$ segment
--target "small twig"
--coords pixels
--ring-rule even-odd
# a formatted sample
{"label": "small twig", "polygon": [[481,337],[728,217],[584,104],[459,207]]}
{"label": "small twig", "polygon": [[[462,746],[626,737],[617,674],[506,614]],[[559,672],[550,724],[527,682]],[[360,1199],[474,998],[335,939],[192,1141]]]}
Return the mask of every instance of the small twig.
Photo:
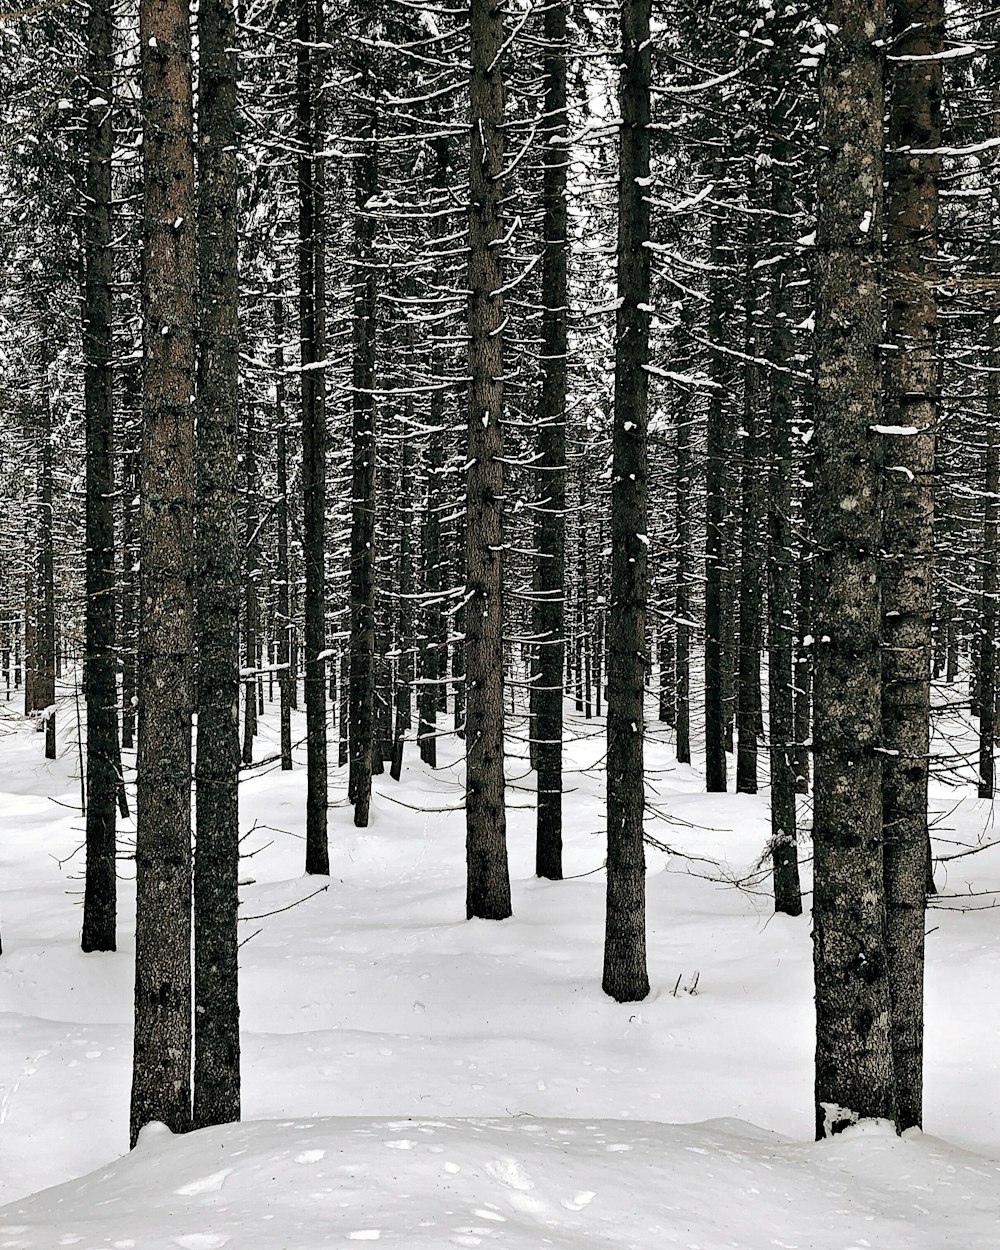
{"label": "small twig", "polygon": [[310,894],[283,907],[264,913],[239,918],[241,922],[260,920],[266,918],[285,912],[304,903],[319,894],[325,892],[329,889],[329,883]]}

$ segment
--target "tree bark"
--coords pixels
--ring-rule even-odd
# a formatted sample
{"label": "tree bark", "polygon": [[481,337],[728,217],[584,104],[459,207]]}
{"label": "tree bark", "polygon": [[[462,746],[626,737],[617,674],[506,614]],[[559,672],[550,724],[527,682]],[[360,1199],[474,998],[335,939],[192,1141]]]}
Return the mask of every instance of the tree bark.
{"label": "tree bark", "polygon": [[277,558],[276,577],[277,599],[276,608],[278,639],[281,768],[284,772],[292,769],[291,711],[292,701],[292,638],[294,627],[290,606],[289,517],[287,430],[284,346],[285,324],[284,302],[280,293],[273,298],[274,344],[277,502],[276,513],[277,541]]}
{"label": "tree bark", "polygon": [[139,0],[143,135],[143,247],[142,290],[144,355],[140,558],[139,721],[136,836],[137,901],[134,1058],[129,1137],[134,1146],[139,1130],[152,1119],[164,1122],[173,1132],[185,1132],[191,1124],[191,748],[193,691],[193,572],[195,335],[197,287],[189,13],[184,0]]}
{"label": "tree bark", "polygon": [[504,93],[500,61],[504,45],[502,10],[490,0],[470,0],[471,77],[470,82],[470,121],[471,135],[468,284],[469,371],[465,537],[466,573],[464,666],[466,678],[466,784],[467,918],[502,919],[512,915],[507,857],[504,761],[503,544],[502,492],[503,348],[504,313],[501,238]]}
{"label": "tree bark", "polygon": [[566,416],[568,331],[567,158],[566,148],[567,104],[566,61],[567,16],[565,0],[557,0],[546,7],[544,17],[544,69],[543,220],[541,357],[542,374],[538,413],[539,525],[534,632],[538,640],[537,682],[533,686],[537,773],[536,876],[554,880],[562,879],[562,808],[563,670],[565,643]]}
{"label": "tree bark", "polygon": [[116,796],[118,780],[114,510],[114,439],[112,359],[112,127],[113,17],[109,0],[90,0],[87,25],[87,103],[84,232],[83,346],[86,443],[86,594],[84,688],[87,713],[86,813],[86,873],[81,946],[85,952],[116,949]]}
{"label": "tree bark", "polygon": [[833,0],[826,13],[826,52],[821,73],[819,141],[822,153],[818,183],[816,356],[817,360],[815,526],[816,550],[815,796],[814,817],[815,882],[813,916],[817,1026],[815,1083],[816,1136],[830,1136],[859,1119],[894,1116],[893,1064],[882,867],[880,598],[879,594],[880,482],[877,427],[881,414],[881,266],[885,9],[882,0]]}
{"label": "tree bark", "polygon": [[622,122],[620,132],[618,238],[618,301],[615,348],[615,392],[612,444],[611,525],[612,566],[608,625],[607,780],[607,898],[603,990],[619,1002],[642,1000],[650,992],[646,967],[644,818],[644,685],[647,666],[645,632],[647,581],[647,448],[650,275],[650,207],[645,193],[650,171],[650,0],[624,0],[621,11],[622,65],[619,93]]}

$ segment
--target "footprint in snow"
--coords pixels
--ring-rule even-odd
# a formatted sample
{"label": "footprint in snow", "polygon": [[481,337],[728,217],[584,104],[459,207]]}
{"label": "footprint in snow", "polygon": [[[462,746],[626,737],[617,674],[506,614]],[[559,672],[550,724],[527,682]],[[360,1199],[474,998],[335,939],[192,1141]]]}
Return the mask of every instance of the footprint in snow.
{"label": "footprint in snow", "polygon": [[325,1150],[321,1149],[311,1149],[302,1152],[295,1157],[296,1162],[302,1164],[314,1163],[322,1160],[325,1156]]}
{"label": "footprint in snow", "polygon": [[218,1250],[230,1240],[229,1235],[206,1233],[184,1234],[173,1238],[174,1243],[184,1250]]}
{"label": "footprint in snow", "polygon": [[596,1195],[594,1191],[580,1191],[571,1198],[564,1199],[561,1204],[566,1210],[576,1212],[583,1209],[592,1202]]}
{"label": "footprint in snow", "polygon": [[495,1160],[486,1165],[485,1171],[496,1180],[510,1188],[519,1191],[526,1192],[534,1189],[534,1184],[518,1161],[509,1157]]}

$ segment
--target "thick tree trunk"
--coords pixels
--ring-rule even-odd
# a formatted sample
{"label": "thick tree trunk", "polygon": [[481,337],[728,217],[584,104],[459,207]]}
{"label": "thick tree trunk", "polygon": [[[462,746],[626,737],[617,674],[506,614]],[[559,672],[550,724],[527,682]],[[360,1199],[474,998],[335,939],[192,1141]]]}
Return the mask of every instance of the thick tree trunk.
{"label": "thick tree trunk", "polygon": [[140,618],[138,651],[139,707],[136,838],[137,900],[134,1058],[129,1136],[133,1146],[143,1125],[155,1119],[180,1133],[191,1124],[191,749],[193,693],[193,570],[195,336],[197,283],[189,12],[183,0],[140,0],[143,139],[143,402]]}
{"label": "thick tree trunk", "polygon": [[118,784],[114,508],[113,384],[111,366],[113,343],[111,293],[112,273],[111,170],[113,139],[111,121],[113,54],[113,21],[110,0],[90,0],[87,27],[87,145],[85,182],[83,328],[86,447],[86,596],[84,686],[87,715],[86,812],[86,871],[82,941],[84,952],[116,949],[116,795]]}
{"label": "thick tree trunk", "polygon": [[913,435],[886,435],[882,525],[883,667],[882,708],[884,742],[889,751],[883,762],[883,836],[897,1125],[900,1131],[922,1124],[924,918],[928,835],[927,811],[934,520],[933,479],[938,397],[936,278],[939,156],[914,156],[898,149],[937,149],[941,140],[942,54],[944,43],[944,0],[897,0],[893,20],[893,54],[918,59],[893,62],[887,170],[886,241],[888,280],[888,338],[898,349],[889,355],[885,417],[888,426],[913,429]]}
{"label": "thick tree trunk", "polygon": [[325,385],[325,251],[323,243],[324,196],[323,191],[324,162],[318,154],[323,145],[320,57],[309,45],[322,43],[322,0],[298,0],[297,27],[297,119],[299,214],[299,315],[303,449],[301,478],[303,495],[303,554],[305,567],[304,660],[307,746],[306,873],[328,875],[327,807],[328,795],[325,667],[325,558],[326,462]]}
{"label": "thick tree trunk", "polygon": [[881,265],[885,8],[881,0],[835,0],[827,10],[826,51],[820,82],[820,163],[818,192],[816,357],[817,361],[815,527],[816,549],[815,799],[814,814],[815,881],[813,919],[817,1025],[815,1100],[817,1137],[829,1136],[861,1118],[894,1117],[893,1061],[882,864],[880,598],[879,594],[880,480],[877,427],[881,416]]}
{"label": "thick tree trunk", "polygon": [[[197,455],[197,565],[198,723],[196,762],[196,850],[194,880],[195,982],[194,1128],[240,1119],[240,1063],[237,932],[239,835],[238,807],[239,605],[241,563],[238,538],[237,480],[238,414],[238,289],[236,16],[230,0],[201,0],[199,11],[200,70],[198,248],[199,278],[199,341]],[[252,408],[248,408],[248,448],[252,483]],[[252,682],[247,692],[250,707],[256,702]]]}
{"label": "thick tree trunk", "polygon": [[566,53],[567,17],[565,0],[557,0],[545,9],[544,112],[546,124],[543,148],[542,364],[542,377],[538,411],[539,525],[534,632],[538,640],[537,681],[534,686],[534,731],[537,774],[536,875],[556,881],[562,877],[562,808],[563,668],[565,645],[565,556],[568,267],[566,186],[568,157],[565,147],[567,116]]}
{"label": "thick tree trunk", "polygon": [[650,209],[646,195],[650,166],[650,0],[624,0],[621,11],[622,63],[619,97],[621,109],[618,236],[618,306],[616,330],[611,513],[612,565],[608,629],[607,782],[607,897],[603,991],[620,1002],[641,1000],[650,992],[646,967],[644,818],[644,687],[647,663],[645,633],[647,578],[647,447],[650,272]]}
{"label": "thick tree trunk", "polygon": [[504,44],[502,12],[491,0],[470,0],[471,51],[470,110],[471,139],[468,278],[469,385],[467,433],[466,580],[464,667],[466,676],[466,780],[467,918],[504,919],[512,914],[507,856],[504,765],[503,542],[503,467],[502,463],[503,367],[502,189],[504,95],[500,61]]}

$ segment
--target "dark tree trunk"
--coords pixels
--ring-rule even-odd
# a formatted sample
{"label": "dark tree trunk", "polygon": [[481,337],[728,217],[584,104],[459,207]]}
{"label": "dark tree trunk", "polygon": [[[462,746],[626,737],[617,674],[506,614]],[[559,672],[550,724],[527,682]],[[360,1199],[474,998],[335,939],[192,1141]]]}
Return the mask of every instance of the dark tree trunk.
{"label": "dark tree trunk", "polygon": [[130,1120],[131,1144],[144,1124],[158,1119],[175,1132],[187,1131],[191,1122],[191,748],[193,692],[193,570],[195,334],[197,285],[189,11],[183,0],[140,0],[143,139],[143,413],[140,558],[139,697],[136,846],[137,899],[134,1060]]}
{"label": "dark tree trunk", "polygon": [[325,252],[323,241],[325,206],[323,191],[324,161],[318,154],[323,146],[320,55],[308,45],[323,43],[323,0],[298,0],[297,27],[297,123],[299,214],[299,312],[302,424],[303,557],[305,566],[304,659],[307,746],[306,873],[328,875],[327,806],[328,797],[325,666],[322,657],[325,647],[325,509],[326,505],[325,340]]}
{"label": "dark tree trunk", "polygon": [[545,9],[544,109],[546,128],[543,149],[542,363],[542,379],[538,409],[539,541],[536,575],[535,635],[538,639],[538,672],[534,687],[534,731],[537,775],[536,875],[556,881],[562,877],[562,808],[563,668],[565,645],[565,556],[568,269],[566,188],[567,156],[565,145],[567,118],[566,49],[567,17],[565,0],[557,0]]}
{"label": "dark tree trunk", "polygon": [[122,546],[123,550],[121,589],[121,638],[122,692],[121,747],[131,750],[135,745],[135,735],[138,681],[136,663],[136,629],[138,606],[138,544],[140,525],[140,510],[138,504],[140,489],[139,456],[133,444],[126,454],[123,472],[124,497]]}
{"label": "dark tree trunk", "polygon": [[[377,739],[375,696],[376,677],[375,566],[376,476],[375,407],[374,396],[377,320],[377,294],[374,251],[375,217],[367,206],[378,189],[378,156],[375,103],[376,86],[369,47],[359,39],[355,91],[363,109],[357,142],[360,152],[355,161],[353,336],[351,543],[350,710],[349,739],[350,761],[349,796],[354,804],[354,822],[357,827],[368,827],[372,777],[378,753],[378,772],[382,772],[382,741]],[[366,7],[365,31],[370,27],[373,15]]]}
{"label": "dark tree trunk", "polygon": [[44,364],[39,407],[40,420],[38,434],[38,538],[37,561],[37,601],[35,699],[37,707],[43,711],[43,720],[39,726],[45,732],[45,758],[56,759],[56,643],[53,517],[54,489],[51,399],[47,364]]}
{"label": "dark tree trunk", "polygon": [[489,0],[470,0],[471,51],[470,108],[471,139],[468,282],[469,384],[467,433],[466,582],[464,663],[466,676],[466,778],[467,918],[504,919],[512,914],[507,856],[504,765],[503,542],[502,496],[503,332],[501,182],[503,159],[504,92],[500,64],[504,44],[502,11]]}
{"label": "dark tree trunk", "polygon": [[886,424],[919,431],[911,435],[886,436],[882,526],[883,664],[882,710],[884,742],[890,753],[883,760],[883,837],[897,1126],[900,1132],[922,1123],[924,925],[928,831],[927,811],[934,520],[933,483],[938,391],[936,278],[939,156],[914,157],[900,148],[937,149],[941,143],[942,52],[944,44],[944,0],[896,0],[893,19],[893,54],[918,59],[893,62],[887,171],[886,238],[888,281],[888,338],[898,348],[888,356]]}
{"label": "dark tree trunk", "polygon": [[113,139],[111,121],[113,53],[112,40],[113,22],[110,0],[91,0],[87,26],[87,55],[86,198],[84,210],[84,277],[83,328],[86,446],[86,597],[84,686],[87,715],[86,814],[86,866],[82,944],[84,952],[116,949],[116,796],[118,780],[114,511],[113,385],[111,367],[113,341],[111,295],[112,270],[111,169]]}
{"label": "dark tree trunk", "polygon": [[243,467],[245,480],[245,570],[243,592],[243,653],[246,672],[244,680],[244,714],[242,752],[242,765],[250,765],[253,761],[253,742],[257,732],[257,667],[260,611],[257,584],[259,547],[258,542],[259,514],[257,501],[258,489],[256,462],[256,441],[253,404],[249,402],[246,406],[246,425]]}
{"label": "dark tree trunk", "polygon": [[783,15],[774,25],[776,104],[771,114],[772,145],[771,186],[774,262],[770,267],[771,279],[769,359],[774,363],[769,390],[770,434],[770,465],[768,477],[768,675],[771,854],[775,912],[795,916],[802,914],[797,844],[793,703],[793,645],[796,627],[793,613],[792,452],[791,441],[794,405],[790,374],[794,356],[791,283],[795,274],[787,233],[795,212],[792,133],[793,119],[789,93],[780,89],[798,51],[794,17]]}
{"label": "dark tree trunk", "polygon": [[276,608],[278,639],[281,768],[284,772],[292,769],[291,713],[292,699],[292,667],[291,656],[294,625],[290,609],[289,517],[287,431],[284,347],[285,317],[283,297],[279,294],[274,299],[273,308],[275,343],[274,355],[275,381],[276,464],[277,488],[276,525],[277,529]]}
{"label": "dark tree trunk", "polygon": [[650,208],[645,193],[650,171],[650,0],[624,0],[621,11],[622,65],[619,93],[621,111],[618,234],[618,306],[616,330],[611,511],[612,565],[608,627],[607,784],[607,899],[603,991],[620,1002],[641,1000],[650,992],[646,967],[644,818],[644,687],[647,663],[645,633],[647,578],[647,374],[650,315]]}
{"label": "dark tree trunk", "polygon": [[400,450],[399,513],[399,551],[398,574],[399,606],[398,621],[398,663],[395,696],[394,719],[390,775],[396,781],[400,780],[405,739],[412,722],[412,685],[414,676],[412,542],[413,491],[410,440],[408,433],[412,420],[412,398],[407,395],[405,418]]}
{"label": "dark tree trunk", "polygon": [[[195,988],[194,1126],[198,1128],[240,1119],[240,1065],[237,928],[239,837],[238,789],[239,623],[240,560],[237,511],[238,383],[238,289],[236,16],[229,0],[201,0],[199,11],[200,66],[198,252],[200,294],[197,446],[197,571],[198,723],[196,762],[196,849],[194,878]],[[252,407],[248,409],[248,451],[252,460]],[[247,703],[255,701],[251,682]]]}
{"label": "dark tree trunk", "polygon": [[881,265],[884,83],[885,8],[881,0],[835,0],[827,10],[826,51],[820,78],[820,164],[818,189],[816,358],[817,362],[815,528],[816,550],[815,792],[814,831],[815,877],[813,923],[817,1025],[815,1101],[817,1137],[829,1136],[859,1119],[894,1116],[893,1062],[882,868],[880,600],[879,593],[880,481],[877,426],[881,418]]}
{"label": "dark tree trunk", "polygon": [[[678,763],[690,764],[690,667],[692,550],[691,517],[693,472],[691,438],[690,393],[686,387],[678,386],[675,392],[674,409],[676,440],[675,569],[676,573],[675,606],[676,749]],[[683,359],[690,334],[692,312],[682,309],[680,316],[678,350]]]}

